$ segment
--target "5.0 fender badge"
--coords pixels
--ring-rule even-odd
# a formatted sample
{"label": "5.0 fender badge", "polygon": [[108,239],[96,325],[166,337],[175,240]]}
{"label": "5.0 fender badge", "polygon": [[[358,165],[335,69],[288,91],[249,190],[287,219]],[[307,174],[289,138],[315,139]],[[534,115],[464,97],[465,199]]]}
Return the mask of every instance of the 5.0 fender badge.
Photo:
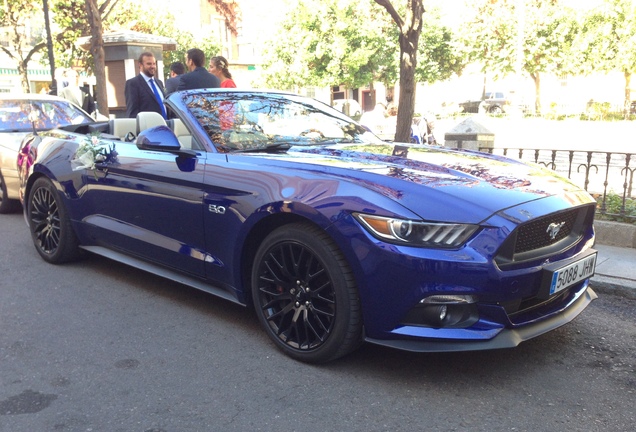
{"label": "5.0 fender badge", "polygon": [[220,214],[225,214],[226,210],[227,209],[223,206],[211,204],[208,205],[208,210],[213,213]]}

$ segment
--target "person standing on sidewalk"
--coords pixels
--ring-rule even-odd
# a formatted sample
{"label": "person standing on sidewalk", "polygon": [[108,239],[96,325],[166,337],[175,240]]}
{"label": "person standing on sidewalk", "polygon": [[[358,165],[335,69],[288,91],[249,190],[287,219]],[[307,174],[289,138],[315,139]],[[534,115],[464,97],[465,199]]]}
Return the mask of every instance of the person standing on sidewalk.
{"label": "person standing on sidewalk", "polygon": [[178,91],[203,88],[216,88],[220,87],[220,82],[218,78],[210,73],[203,66],[205,62],[205,55],[201,49],[194,48],[187,51],[186,58],[186,65],[190,72],[184,74],[180,76],[180,82],[178,87]]}
{"label": "person standing on sidewalk", "polygon": [[170,78],[166,80],[165,88],[165,92],[166,96],[177,90],[178,86],[180,82],[180,76],[185,73],[185,67],[182,62],[178,61],[179,62],[173,62],[170,66]]}
{"label": "person standing on sidewalk", "polygon": [[166,110],[163,102],[164,96],[164,87],[162,82],[154,77],[157,67],[155,58],[153,54],[149,52],[144,52],[138,58],[140,74],[126,81],[125,86],[126,113],[128,118],[136,118],[139,112],[148,111],[156,112],[167,118]]}
{"label": "person standing on sidewalk", "polygon": [[237,87],[228,68],[229,65],[227,60],[222,56],[211,57],[208,69],[209,72],[217,77],[220,81],[220,88],[235,88]]}

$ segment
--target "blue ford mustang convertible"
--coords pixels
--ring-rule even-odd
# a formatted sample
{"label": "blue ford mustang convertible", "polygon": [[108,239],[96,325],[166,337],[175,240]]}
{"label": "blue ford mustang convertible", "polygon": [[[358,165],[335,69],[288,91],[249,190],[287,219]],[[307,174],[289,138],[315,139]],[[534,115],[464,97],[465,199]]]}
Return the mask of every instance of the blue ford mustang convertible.
{"label": "blue ford mustang convertible", "polygon": [[295,359],[315,363],[330,361],[353,351],[364,341],[411,351],[457,351],[511,347],[572,321],[597,296],[588,286],[596,264],[593,223],[595,202],[584,190],[541,167],[486,154],[420,145],[385,143],[341,113],[317,101],[291,94],[230,89],[177,92],[165,101],[174,118],[167,121],[153,113],[142,113],[135,119],[117,119],[102,123],[84,123],[27,136],[18,155],[22,203],[35,247],[44,260],[57,264],[78,258],[86,251],[104,256],[254,308],[263,328],[276,346]]}

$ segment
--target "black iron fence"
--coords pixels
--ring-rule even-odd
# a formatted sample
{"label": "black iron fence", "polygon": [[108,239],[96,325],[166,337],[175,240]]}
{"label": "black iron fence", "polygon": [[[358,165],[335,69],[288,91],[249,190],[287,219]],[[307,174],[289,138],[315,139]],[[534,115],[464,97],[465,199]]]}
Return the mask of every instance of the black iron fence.
{"label": "black iron fence", "polygon": [[636,153],[605,152],[599,151],[565,150],[510,148],[484,148],[481,151],[537,163],[545,166],[566,177],[586,190],[596,197],[598,202],[597,212],[607,219],[636,223],[636,200],[634,194],[634,174],[636,170]]}

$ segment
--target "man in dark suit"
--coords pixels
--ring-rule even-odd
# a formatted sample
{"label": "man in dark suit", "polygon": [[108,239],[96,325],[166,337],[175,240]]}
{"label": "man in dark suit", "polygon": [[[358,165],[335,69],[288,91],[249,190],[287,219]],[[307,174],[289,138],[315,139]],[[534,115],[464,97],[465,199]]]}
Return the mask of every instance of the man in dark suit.
{"label": "man in dark suit", "polygon": [[166,80],[165,87],[165,91],[166,97],[171,93],[177,90],[180,80],[180,76],[185,73],[185,67],[183,63],[178,61],[171,64],[170,67],[170,78]]}
{"label": "man in dark suit", "polygon": [[190,72],[180,76],[180,82],[178,87],[178,91],[185,90],[203,88],[216,88],[220,87],[220,82],[218,78],[207,71],[207,69],[203,66],[205,63],[205,55],[201,49],[194,48],[187,51],[186,60],[186,64]]}
{"label": "man in dark suit", "polygon": [[163,83],[155,77],[157,67],[155,58],[153,54],[149,52],[143,52],[139,58],[139,75],[126,81],[125,86],[126,112],[128,118],[135,118],[139,112],[146,111],[150,111],[157,112],[167,119],[166,110],[163,101],[164,96]]}

